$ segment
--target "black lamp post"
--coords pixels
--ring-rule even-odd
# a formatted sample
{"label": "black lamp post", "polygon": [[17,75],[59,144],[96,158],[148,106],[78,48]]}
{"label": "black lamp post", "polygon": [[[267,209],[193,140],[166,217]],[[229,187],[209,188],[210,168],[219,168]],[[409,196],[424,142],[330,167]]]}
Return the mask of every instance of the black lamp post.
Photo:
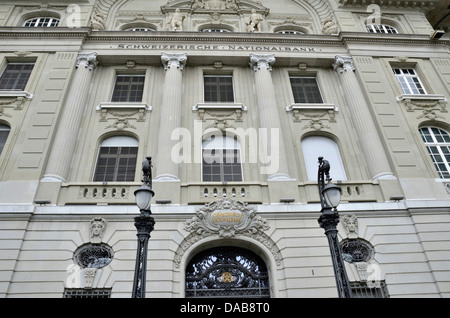
{"label": "black lamp post", "polygon": [[340,202],[341,190],[339,187],[331,183],[331,179],[329,174],[330,166],[329,162],[321,157],[319,157],[318,180],[319,195],[321,203],[321,215],[318,220],[319,224],[324,230],[328,240],[334,271],[338,292],[339,298],[350,298],[352,297],[350,284],[346,272],[339,242],[337,234],[338,234],[337,225],[339,222],[339,215],[336,209]]}
{"label": "black lamp post", "polygon": [[150,237],[150,233],[153,231],[155,222],[153,217],[151,215],[151,200],[154,195],[154,191],[152,189],[151,157],[146,157],[147,160],[143,162],[142,166],[143,176],[142,185],[134,192],[136,200],[136,203],[140,210],[140,216],[134,218],[137,231],[137,240],[138,244],[136,258],[136,263],[134,276],[132,298],[145,298],[146,271],[147,261],[148,241]]}

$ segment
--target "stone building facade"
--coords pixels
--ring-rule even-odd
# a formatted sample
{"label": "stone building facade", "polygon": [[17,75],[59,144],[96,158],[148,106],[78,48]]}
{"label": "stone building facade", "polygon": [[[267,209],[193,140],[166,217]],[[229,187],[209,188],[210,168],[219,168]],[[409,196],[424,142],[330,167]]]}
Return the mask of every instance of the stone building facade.
{"label": "stone building facade", "polygon": [[141,185],[141,162],[151,155],[153,163],[153,215],[156,222],[148,250],[147,297],[259,296],[264,297],[338,297],[327,239],[317,221],[320,209],[317,182],[317,159],[320,155],[330,161],[332,181],[342,189],[338,230],[348,275],[355,296],[400,297],[448,297],[450,293],[450,118],[447,107],[450,96],[450,50],[448,36],[439,37],[426,17],[438,5],[436,0],[390,2],[333,0],[103,0],[15,1],[1,0],[0,7],[0,295],[4,297],[65,297],[84,296],[131,297],[136,251],[136,230],[132,220],[139,213],[133,192]]}

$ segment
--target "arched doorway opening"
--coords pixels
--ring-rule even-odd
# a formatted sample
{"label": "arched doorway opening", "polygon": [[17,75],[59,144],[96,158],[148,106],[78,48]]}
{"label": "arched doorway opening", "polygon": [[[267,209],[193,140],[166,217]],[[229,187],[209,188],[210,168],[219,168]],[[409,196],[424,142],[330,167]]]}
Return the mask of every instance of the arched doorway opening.
{"label": "arched doorway opening", "polygon": [[205,250],[195,255],[188,264],[186,268],[185,289],[185,297],[208,297],[213,298],[226,297],[230,298],[249,297],[265,298],[270,297],[269,277],[267,267],[263,260],[256,254],[249,250],[243,248],[232,246],[224,246],[220,247],[216,247]]}

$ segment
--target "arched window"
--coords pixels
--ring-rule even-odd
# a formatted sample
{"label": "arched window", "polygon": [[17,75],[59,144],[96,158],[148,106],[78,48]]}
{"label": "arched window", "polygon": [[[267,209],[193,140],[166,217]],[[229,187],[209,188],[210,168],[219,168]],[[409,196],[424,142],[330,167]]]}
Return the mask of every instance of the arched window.
{"label": "arched window", "polygon": [[208,24],[206,25],[200,26],[198,29],[198,31],[203,32],[216,33],[220,33],[233,32],[234,29],[230,26],[224,25],[222,24],[218,25]]}
{"label": "arched window", "polygon": [[226,29],[220,28],[204,28],[206,29],[202,29],[202,32],[219,33],[230,32],[232,31]]}
{"label": "arched window", "polygon": [[419,129],[422,139],[435,166],[440,178],[445,179],[450,179],[450,133],[442,129],[435,127],[426,127]]}
{"label": "arched window", "polygon": [[302,27],[294,25],[280,25],[282,26],[275,27],[273,30],[274,33],[283,34],[292,34],[294,35],[305,34],[309,33],[309,31],[306,27]]}
{"label": "arched window", "polygon": [[25,21],[23,25],[25,27],[56,27],[58,26],[60,21],[58,18],[50,17],[35,17],[37,18],[32,18]]}
{"label": "arched window", "polygon": [[292,30],[286,29],[288,30],[280,30],[275,32],[275,33],[284,34],[292,34],[296,35],[299,34],[305,34],[305,32],[300,31],[296,30]]}
{"label": "arched window", "polygon": [[145,27],[132,27],[134,28],[129,28],[124,30],[124,31],[128,31],[143,32],[154,32],[155,30],[151,28]]}
{"label": "arched window", "polygon": [[214,135],[202,142],[202,169],[203,181],[215,181],[219,182],[230,181],[242,181],[242,172],[240,156],[240,149],[239,142],[234,138],[217,135]]}
{"label": "arched window", "polygon": [[368,32],[373,33],[385,33],[396,34],[399,32],[393,27],[388,25],[382,24],[376,25],[378,24],[370,24],[365,26]]}
{"label": "arched window", "polygon": [[114,181],[133,182],[135,179],[135,175],[138,147],[138,141],[132,137],[122,136],[107,138],[100,144],[96,166],[93,181]]}
{"label": "arched window", "polygon": [[237,247],[219,247],[206,250],[194,256],[186,268],[186,297],[231,297],[235,298],[242,297],[270,297],[270,292],[267,267],[263,260],[256,254],[248,250]]}
{"label": "arched window", "polygon": [[10,127],[9,127],[5,125],[0,124],[0,156],[2,152],[5,145],[10,132]]}
{"label": "arched window", "polygon": [[332,139],[321,136],[310,136],[302,139],[302,142],[301,142],[305,165],[309,181],[317,181],[318,171],[318,157],[323,157],[324,159],[329,161],[331,168],[330,173],[332,180],[347,180],[346,174],[340,154],[338,146]]}

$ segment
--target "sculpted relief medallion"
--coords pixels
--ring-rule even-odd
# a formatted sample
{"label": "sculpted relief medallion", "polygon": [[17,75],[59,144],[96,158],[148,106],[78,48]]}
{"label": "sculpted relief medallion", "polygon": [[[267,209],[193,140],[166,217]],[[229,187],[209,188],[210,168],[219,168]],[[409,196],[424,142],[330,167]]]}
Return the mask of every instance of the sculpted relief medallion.
{"label": "sculpted relief medallion", "polygon": [[186,250],[195,243],[205,238],[214,236],[225,239],[243,236],[249,237],[263,244],[272,254],[277,265],[281,266],[281,256],[279,250],[267,234],[263,233],[270,228],[267,220],[258,215],[254,209],[250,207],[244,202],[231,199],[225,199],[205,204],[203,207],[197,210],[196,216],[186,221],[184,229],[190,233],[180,244],[175,257],[175,267],[179,268],[183,256]]}
{"label": "sculpted relief medallion", "polygon": [[259,231],[265,231],[269,229],[269,227],[266,220],[256,215],[256,212],[252,208],[248,207],[247,203],[230,199],[223,199],[225,200],[216,201],[206,204],[203,208],[199,209],[196,216],[186,222],[185,230],[197,233],[197,235],[207,236],[210,234],[216,234],[220,237],[225,238],[233,237],[238,234],[247,233],[256,233]]}

